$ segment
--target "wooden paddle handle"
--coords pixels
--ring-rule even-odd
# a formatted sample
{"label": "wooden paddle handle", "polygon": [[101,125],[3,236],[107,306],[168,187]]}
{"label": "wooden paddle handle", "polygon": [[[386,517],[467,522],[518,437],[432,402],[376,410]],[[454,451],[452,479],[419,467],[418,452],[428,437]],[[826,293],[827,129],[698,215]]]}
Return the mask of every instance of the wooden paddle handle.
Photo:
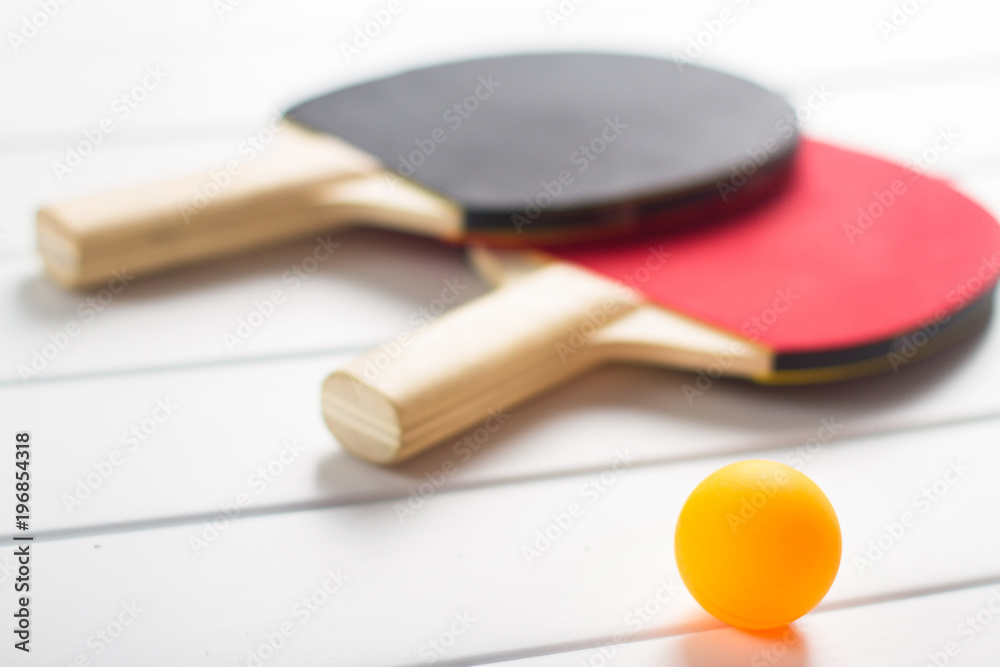
{"label": "wooden paddle handle", "polygon": [[344,447],[360,457],[379,463],[399,462],[493,416],[498,421],[515,405],[581,372],[601,361],[587,340],[603,326],[637,309],[639,301],[631,292],[619,284],[563,263],[548,265],[450,313],[412,336],[404,335],[360,357],[327,378],[323,388],[323,407],[326,423]]}
{"label": "wooden paddle handle", "polygon": [[69,287],[87,287],[108,280],[116,270],[138,275],[269,244],[325,230],[327,212],[317,198],[317,187],[381,170],[378,162],[372,157],[336,139],[284,122],[277,127],[274,140],[247,159],[234,160],[213,170],[47,206],[38,212],[39,246],[49,274],[58,282]]}

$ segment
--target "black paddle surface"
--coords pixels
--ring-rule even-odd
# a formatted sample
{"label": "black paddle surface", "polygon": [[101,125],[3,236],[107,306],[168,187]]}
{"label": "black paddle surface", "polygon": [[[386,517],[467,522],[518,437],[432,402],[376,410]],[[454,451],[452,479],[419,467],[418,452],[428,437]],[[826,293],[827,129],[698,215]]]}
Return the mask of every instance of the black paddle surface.
{"label": "black paddle surface", "polygon": [[291,108],[287,117],[311,129],[334,135],[378,157],[390,170],[458,203],[463,208],[468,236],[501,241],[527,234],[532,242],[574,240],[689,223],[756,202],[777,191],[784,184],[798,141],[793,110],[780,97],[738,77],[687,64],[647,57],[593,53],[546,53],[485,58],[418,69],[341,89]]}

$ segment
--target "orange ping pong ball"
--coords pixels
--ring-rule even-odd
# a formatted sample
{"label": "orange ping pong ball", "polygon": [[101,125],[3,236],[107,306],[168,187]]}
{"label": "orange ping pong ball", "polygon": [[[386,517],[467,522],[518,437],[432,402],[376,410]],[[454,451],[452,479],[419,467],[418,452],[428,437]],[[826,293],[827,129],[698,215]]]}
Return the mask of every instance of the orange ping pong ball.
{"label": "orange ping pong ball", "polygon": [[681,576],[691,594],[707,612],[732,625],[749,629],[764,629],[785,625],[804,615],[821,601],[834,581],[840,564],[842,544],[839,524],[833,508],[823,491],[804,474],[786,465],[767,460],[748,460],[727,465],[708,476],[694,489],[681,510],[675,534],[675,553]]}

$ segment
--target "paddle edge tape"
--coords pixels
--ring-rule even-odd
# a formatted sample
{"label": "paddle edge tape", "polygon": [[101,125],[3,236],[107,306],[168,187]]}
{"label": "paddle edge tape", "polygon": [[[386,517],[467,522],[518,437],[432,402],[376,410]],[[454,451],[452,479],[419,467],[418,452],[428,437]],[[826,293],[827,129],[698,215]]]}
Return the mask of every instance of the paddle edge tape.
{"label": "paddle edge tape", "polygon": [[789,385],[826,383],[853,379],[892,371],[896,372],[909,364],[929,357],[976,333],[986,326],[992,316],[996,286],[967,307],[948,317],[946,321],[934,321],[922,328],[885,340],[848,349],[826,352],[804,352],[777,354],[772,373],[752,379],[759,384]]}

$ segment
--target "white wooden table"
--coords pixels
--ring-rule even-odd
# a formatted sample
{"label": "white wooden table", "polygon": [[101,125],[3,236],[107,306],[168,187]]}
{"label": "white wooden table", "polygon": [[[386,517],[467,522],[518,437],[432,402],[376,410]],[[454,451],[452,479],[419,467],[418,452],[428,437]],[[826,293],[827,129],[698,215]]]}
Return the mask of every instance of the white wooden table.
{"label": "white wooden table", "polygon": [[[57,198],[223,162],[279,108],[333,85],[443,59],[514,50],[607,48],[674,56],[709,29],[697,61],[752,77],[802,105],[804,132],[902,161],[924,154],[927,171],[947,177],[1000,215],[1000,4],[987,2],[729,0],[721,2],[399,0],[401,9],[377,37],[348,60],[342,47],[386,2],[177,0],[151,3],[6,0],[0,18],[0,371],[0,617],[5,618],[0,665],[381,665],[513,663],[533,667],[556,665],[1000,665],[1000,324],[953,350],[889,376],[825,387],[783,389],[720,381],[691,404],[681,390],[685,375],[641,368],[611,367],[527,406],[509,409],[507,422],[477,451],[458,441],[392,470],[373,467],[344,454],[321,421],[318,386],[327,373],[360,351],[394,337],[453,280],[466,302],[484,291],[457,249],[387,233],[358,231],[338,235],[335,255],[296,282],[286,278],[313,251],[313,240],[132,285],[111,297],[61,291],[43,277],[33,246],[33,210]],[[671,548],[674,522],[685,496],[704,475],[728,462],[753,456],[788,461],[811,476],[830,496],[844,528],[844,560],[835,585],[820,607],[785,631],[757,636],[721,627],[680,587]],[[13,438],[24,429],[33,436],[32,652],[13,650]],[[245,343],[230,349],[225,337],[275,288],[289,298]],[[538,549],[536,533],[575,500],[586,510],[557,540]],[[115,126],[75,168],[55,167],[108,116]],[[23,369],[72,323],[80,332],[25,380]],[[884,535],[908,511],[917,521],[898,538]],[[600,479],[620,454],[633,461],[627,471]],[[933,149],[940,132],[958,135],[941,150]]]}

